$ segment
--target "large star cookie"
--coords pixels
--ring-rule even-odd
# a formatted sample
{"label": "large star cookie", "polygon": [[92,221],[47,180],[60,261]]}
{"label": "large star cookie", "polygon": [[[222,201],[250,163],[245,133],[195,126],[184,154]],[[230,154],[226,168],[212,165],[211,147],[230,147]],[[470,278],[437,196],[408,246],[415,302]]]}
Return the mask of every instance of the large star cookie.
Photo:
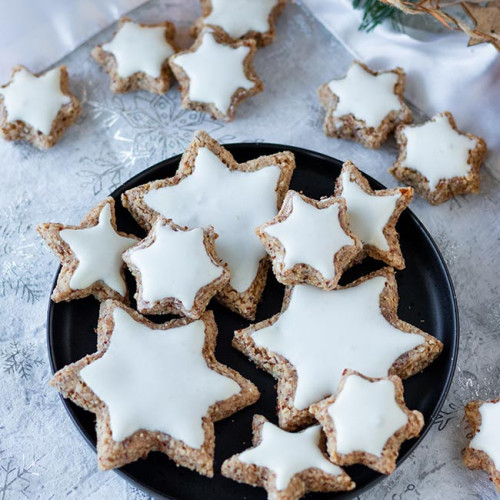
{"label": "large star cookie", "polygon": [[67,128],[74,122],[81,112],[81,105],[74,95],[70,92],[68,74],[65,66],[61,66],[40,75],[34,75],[22,66],[14,66],[10,82],[0,88],[0,131],[3,138],[9,141],[24,140],[41,149],[46,149],[54,146],[59,140]]}
{"label": "large star cookie", "polygon": [[122,203],[142,226],[149,229],[160,214],[178,225],[191,228],[213,226],[219,237],[216,242],[217,253],[231,272],[231,282],[216,295],[220,302],[248,319],[253,319],[265,285],[269,260],[253,229],[276,214],[286,193],[295,164],[293,154],[286,152],[261,157],[241,164],[237,163],[229,152],[204,132],[198,132],[183,156],[175,176],[146,184],[128,191],[122,197]]}
{"label": "large star cookie", "polygon": [[401,68],[388,71],[375,72],[358,61],[354,61],[345,77],[339,80],[333,80],[322,85],[318,90],[318,97],[326,112],[323,130],[327,136],[354,140],[370,148],[379,148],[399,123],[411,123],[412,119],[411,111],[404,102],[403,97],[405,85],[405,74]]}
{"label": "large star cookie", "polygon": [[404,389],[400,378],[396,376],[380,378],[370,378],[352,370],[346,370],[341,380],[336,394],[310,407],[310,411],[321,424],[326,435],[328,452],[332,461],[343,466],[361,463],[383,474],[389,474],[395,470],[399,448],[404,441],[418,436],[424,424],[423,415],[418,411],[408,409],[404,401]]}
{"label": "large star cookie", "polygon": [[396,132],[396,137],[399,147],[399,155],[397,161],[389,170],[396,179],[411,186],[430,203],[434,205],[440,204],[457,195],[470,193],[477,194],[479,190],[479,171],[486,152],[486,144],[482,138],[458,130],[452,115],[448,112],[442,112],[423,124],[415,126],[399,126]]}
{"label": "large star cookie", "polygon": [[489,475],[499,493],[500,493],[500,435],[499,431],[500,425],[500,399],[496,399],[489,401],[472,401],[467,404],[465,408],[465,415],[469,424],[472,428],[474,435],[467,448],[463,449],[463,461],[465,465],[471,469],[484,469]]}
{"label": "large star cookie", "polygon": [[183,108],[210,113],[213,118],[228,121],[233,121],[237,106],[244,100],[262,91],[263,87],[262,81],[258,78],[253,65],[253,61],[256,50],[256,44],[254,40],[247,40],[235,41],[218,28],[204,28],[190,49],[174,55],[169,59],[171,68],[179,83],[181,94],[181,104]]}
{"label": "large star cookie", "polygon": [[178,51],[174,41],[175,33],[175,26],[167,21],[157,24],[147,25],[133,22],[130,18],[122,18],[118,25],[118,30],[110,42],[93,48],[91,55],[98,63],[102,65],[110,77],[110,87],[113,92],[120,93],[138,90],[144,90],[158,94],[163,94],[168,90],[173,76],[169,67],[168,58]]}
{"label": "large star cookie", "polygon": [[405,378],[421,371],[436,358],[443,348],[440,341],[417,328],[399,319],[397,315],[398,292],[394,272],[391,268],[384,268],[360,279],[347,286],[329,292],[309,285],[299,285],[287,288],[281,312],[269,319],[235,332],[233,346],[243,352],[261,368],[272,374],[278,381],[278,414],[280,427],[290,431],[312,423],[312,417],[308,410],[309,406],[335,393],[344,370],[351,368],[371,377],[381,377],[394,374]]}
{"label": "large star cookie", "polygon": [[59,273],[56,286],[52,294],[52,300],[56,302],[72,300],[94,295],[98,300],[113,299],[128,301],[126,284],[124,278],[122,253],[129,248],[137,243],[139,239],[135,236],[117,231],[113,198],[107,198],[100,203],[84,218],[79,226],[67,226],[57,223],[42,223],[37,228],[38,232],[55,255],[60,259],[62,268]]}
{"label": "large star cookie", "polygon": [[399,244],[399,235],[395,228],[397,222],[402,212],[409,204],[413,197],[413,188],[399,188],[379,190],[373,190],[365,178],[352,162],[348,161],[343,166],[341,173],[336,182],[335,195],[346,199],[350,228],[362,242],[364,253],[372,258],[381,260],[391,266],[402,269],[406,266]]}
{"label": "large star cookie", "polygon": [[350,267],[362,248],[362,244],[350,229],[345,202],[342,198],[329,197],[318,201],[307,197],[294,191],[289,191],[277,216],[257,228],[256,232],[266,248],[272,259],[274,273],[281,283],[292,284],[308,283],[329,290],[336,287],[344,271]]}
{"label": "large star cookie", "polygon": [[355,488],[355,484],[347,474],[339,467],[331,463],[325,456],[321,450],[322,438],[320,426],[317,425],[296,433],[287,432],[269,422],[262,415],[255,415],[252,423],[253,435],[253,447],[226,460],[222,466],[222,474],[239,482],[265,488],[270,500],[297,500],[310,491],[325,492],[347,491]]}
{"label": "large star cookie", "polygon": [[154,324],[117,301],[106,301],[101,306],[98,328],[98,351],[68,366],[55,374],[51,382],[63,395],[85,409],[96,413],[98,464],[101,469],[113,469],[144,457],[151,451],[161,451],[178,464],[212,478],[215,438],[213,422],[222,419],[255,402],[259,396],[257,388],[238,373],[216,361],[214,354],[217,332],[217,328],[212,312],[205,312],[199,320],[178,319],[162,324]]}
{"label": "large star cookie", "polygon": [[185,230],[160,217],[147,237],[137,245],[128,249],[122,256],[137,281],[137,291],[135,295],[138,311],[144,314],[179,314],[197,320],[205,310],[208,303],[215,294],[227,285],[230,279],[230,273],[225,269],[216,253],[215,246],[216,235],[211,226],[207,229],[197,228],[190,230]]}
{"label": "large star cookie", "polygon": [[195,37],[206,25],[222,28],[232,39],[254,39],[260,47],[275,41],[275,22],[285,7],[287,0],[201,0],[202,15],[197,21],[192,30]]}

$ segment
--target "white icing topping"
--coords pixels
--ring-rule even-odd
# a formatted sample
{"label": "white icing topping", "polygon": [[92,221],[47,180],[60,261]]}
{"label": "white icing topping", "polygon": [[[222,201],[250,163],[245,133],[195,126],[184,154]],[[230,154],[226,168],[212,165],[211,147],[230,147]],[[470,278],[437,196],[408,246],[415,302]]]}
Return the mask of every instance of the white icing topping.
{"label": "white icing topping", "polygon": [[205,324],[200,320],[169,330],[155,330],[135,321],[124,309],[117,308],[113,311],[114,327],[109,346],[103,356],[82,369],[80,375],[83,380],[108,407],[113,440],[120,442],[140,429],[163,432],[195,449],[201,447],[204,441],[202,418],[211,406],[240,392],[240,387],[234,380],[219,374],[209,368],[202,354],[205,335]]}
{"label": "white icing topping", "polygon": [[500,426],[500,403],[485,402],[480,406],[479,410],[481,417],[481,423],[478,431],[470,442],[470,447],[484,452],[489,455],[489,456],[494,463],[496,469],[500,471],[500,434],[499,430]]}
{"label": "white icing topping", "polygon": [[407,416],[398,405],[395,398],[395,387],[393,382],[389,380],[383,380],[371,382],[357,375],[350,375],[346,380],[343,388],[333,404],[327,409],[334,422],[336,433],[336,448],[338,453],[347,454],[357,451],[363,451],[380,457],[387,441],[394,433],[407,424],[408,420]]}
{"label": "white icing topping", "polygon": [[141,275],[142,286],[141,295],[144,300],[150,302],[158,301],[165,298],[174,297],[180,300],[186,309],[192,309],[198,291],[223,274],[223,268],[215,265],[211,260],[204,245],[204,233],[202,229],[198,228],[188,231],[175,231],[168,225],[159,223],[154,226],[155,240],[148,248],[132,249],[129,254],[130,260],[138,269]]}
{"label": "white icing topping", "polygon": [[339,206],[337,202],[326,208],[319,209],[305,202],[298,194],[294,193],[292,197],[292,211],[288,218],[281,222],[265,228],[265,232],[281,241],[285,249],[284,265],[289,270],[296,264],[305,263],[315,268],[327,279],[333,279],[335,275],[334,257],[345,245],[354,245],[354,240],[345,233],[339,221]]}
{"label": "white icing topping", "polygon": [[117,72],[120,77],[126,78],[138,72],[143,72],[154,78],[160,77],[162,66],[166,59],[175,53],[174,49],[165,39],[165,27],[155,27],[141,26],[132,22],[128,22],[123,24],[111,42],[101,46],[104,50],[113,54],[117,62]]}
{"label": "white icing topping", "polygon": [[137,243],[136,239],[121,236],[116,232],[111,223],[111,207],[108,202],[102,209],[99,215],[99,221],[96,226],[80,229],[62,229],[59,234],[62,240],[67,243],[78,260],[78,265],[70,280],[69,286],[74,290],[80,290],[86,288],[99,281],[103,282],[124,297],[126,292],[126,286],[120,272],[123,265],[122,253],[133,245]]}
{"label": "white icing topping", "polygon": [[250,334],[257,345],[281,355],[293,365],[297,372],[297,387],[294,400],[295,408],[306,409],[312,404],[336,392],[343,370],[349,368],[371,377],[384,377],[399,356],[425,342],[421,335],[405,333],[392,326],[383,316],[380,309],[379,298],[386,282],[386,277],[376,276],[352,288],[328,291],[307,285],[297,285],[293,289],[289,305],[274,324]]}
{"label": "white icing topping", "polygon": [[247,464],[254,464],[261,467],[266,467],[276,474],[276,489],[281,490],[286,489],[294,475],[311,468],[315,468],[336,476],[342,473],[341,469],[327,460],[318,447],[320,439],[320,426],[317,425],[296,433],[287,432],[269,422],[265,422],[262,427],[261,442],[258,446],[242,452],[239,456],[240,461]]}
{"label": "white icing topping", "polygon": [[254,232],[254,228],[277,215],[277,196],[275,191],[280,175],[279,167],[272,165],[253,172],[232,171],[215,155],[208,149],[203,147],[198,150],[193,173],[182,180],[179,184],[150,191],[144,196],[145,203],[154,210],[179,225],[193,228],[212,225],[219,236],[216,242],[217,252],[221,259],[227,263],[231,274],[231,285],[239,292],[246,291],[256,277],[259,261],[267,254]]}
{"label": "white icing topping", "polygon": [[254,31],[262,33],[270,30],[269,21],[269,17],[273,8],[277,4],[277,0],[212,0],[212,11],[204,21],[207,24],[211,24],[219,26],[227,32],[231,37],[236,39],[241,37],[250,31]]}
{"label": "white icing topping", "polygon": [[223,113],[227,113],[230,107],[233,95],[240,88],[248,90],[254,87],[255,83],[248,79],[244,70],[244,61],[250,50],[246,45],[235,48],[217,43],[211,32],[204,32],[201,45],[195,51],[179,55],[174,58],[174,63],[181,67],[190,79],[189,88],[189,98],[193,101],[212,103]]}
{"label": "white icing topping", "polygon": [[341,176],[342,188],[342,196],[346,201],[349,218],[349,224],[352,231],[361,239],[364,244],[370,244],[384,251],[390,250],[385,236],[383,230],[395,210],[397,202],[401,195],[400,193],[392,195],[382,196],[375,196],[367,193],[355,182],[350,180],[350,173],[345,171]]}
{"label": "white icing topping", "polygon": [[436,189],[439,181],[468,175],[471,167],[468,161],[469,151],[476,147],[477,141],[459,133],[453,129],[446,116],[438,116],[422,125],[404,128],[403,132],[407,139],[405,166],[418,171],[428,179],[430,191]]}
{"label": "white icing topping", "polygon": [[389,113],[394,110],[400,110],[402,107],[398,97],[394,92],[394,88],[398,80],[398,76],[393,73],[383,73],[375,76],[367,72],[358,64],[354,63],[350,67],[346,76],[340,80],[334,80],[329,83],[329,89],[340,98],[334,114],[336,117],[351,114],[357,119],[364,120],[367,126],[376,128]]}
{"label": "white icing topping", "polygon": [[60,86],[61,78],[61,68],[58,67],[38,77],[33,75],[24,69],[16,72],[11,83],[4,88],[0,88],[0,92],[4,97],[4,103],[8,121],[12,122],[17,120],[21,120],[39,130],[44,134],[50,135],[52,124],[62,106],[71,102],[70,98],[62,93]]}

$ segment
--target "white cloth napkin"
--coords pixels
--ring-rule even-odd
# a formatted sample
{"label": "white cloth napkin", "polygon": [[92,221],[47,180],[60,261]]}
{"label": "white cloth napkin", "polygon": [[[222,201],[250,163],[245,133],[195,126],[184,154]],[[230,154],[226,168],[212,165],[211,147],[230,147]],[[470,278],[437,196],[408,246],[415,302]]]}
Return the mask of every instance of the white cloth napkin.
{"label": "white cloth napkin", "polygon": [[[497,51],[489,43],[467,48],[467,36],[458,32],[438,34],[432,33],[419,33],[419,39],[391,29],[390,25],[380,25],[369,33],[358,31],[361,20],[361,11],[353,9],[351,0],[301,0],[328,30],[332,32],[357,58],[377,69],[386,69],[397,66],[404,68],[407,75],[406,98],[429,116],[445,110],[452,112],[460,129],[482,136],[486,140],[490,153],[488,162],[498,176],[500,172],[500,59]],[[339,77],[344,70],[331,66],[331,77]]]}
{"label": "white cloth napkin", "polygon": [[23,64],[31,71],[39,73],[71,52],[82,43],[112,23],[125,13],[145,2],[145,0],[15,0],[2,2],[2,13],[0,17],[0,85],[8,81],[12,67],[17,64]]}

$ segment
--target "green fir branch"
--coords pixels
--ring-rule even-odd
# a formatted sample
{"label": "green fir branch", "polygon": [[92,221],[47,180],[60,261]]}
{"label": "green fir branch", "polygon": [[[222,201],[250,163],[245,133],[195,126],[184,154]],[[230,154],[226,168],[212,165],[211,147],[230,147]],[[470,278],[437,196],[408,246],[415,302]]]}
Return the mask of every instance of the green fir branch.
{"label": "green fir branch", "polygon": [[393,26],[399,26],[401,12],[395,7],[383,3],[378,0],[353,0],[353,4],[354,8],[364,10],[362,21],[359,27],[359,30],[370,32],[379,24],[386,20],[390,20],[393,24]]}

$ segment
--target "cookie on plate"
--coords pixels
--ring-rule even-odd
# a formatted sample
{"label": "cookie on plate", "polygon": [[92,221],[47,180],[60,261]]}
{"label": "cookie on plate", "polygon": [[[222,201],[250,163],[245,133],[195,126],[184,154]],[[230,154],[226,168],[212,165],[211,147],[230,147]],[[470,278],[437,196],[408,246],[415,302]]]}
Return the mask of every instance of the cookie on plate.
{"label": "cookie on plate", "polygon": [[80,103],[70,90],[67,69],[64,65],[38,75],[32,74],[24,66],[14,66],[10,82],[0,88],[0,132],[3,138],[9,141],[23,140],[31,143],[39,149],[47,149],[53,147],[60,139],[68,127],[77,119],[81,111]]}
{"label": "cookie on plate", "polygon": [[193,35],[196,36],[206,25],[223,29],[232,39],[254,39],[258,46],[264,46],[273,42],[275,38],[275,22],[285,7],[287,0],[200,0],[202,11],[202,15],[196,22],[192,29]]}
{"label": "cookie on plate", "polygon": [[214,356],[217,328],[212,312],[205,312],[199,320],[179,319],[162,324],[152,323],[131,309],[116,301],[109,300],[101,304],[97,333],[98,337],[97,352],[63,368],[54,375],[51,384],[64,396],[83,408],[96,414],[97,449],[99,469],[113,469],[147,456],[150,451],[163,452],[178,465],[186,467],[209,477],[213,476],[215,436],[213,423],[229,416],[259,399],[258,389],[238,373],[217,361]]}
{"label": "cookie on plate", "polygon": [[307,283],[328,290],[336,287],[344,271],[350,267],[362,248],[362,244],[350,229],[345,201],[341,198],[331,197],[315,200],[293,191],[289,191],[278,214],[269,221],[256,228],[256,232],[271,257],[274,273],[278,281],[284,284],[292,284]]}
{"label": "cookie on plate", "polygon": [[213,118],[225,121],[233,121],[237,106],[244,100],[263,91],[262,81],[257,76],[253,63],[254,56],[256,52],[256,42],[251,39],[247,40],[235,41],[219,28],[207,28],[203,29],[190,49],[176,54],[169,59],[171,68],[179,83],[181,94],[181,104],[183,108],[209,113]]}
{"label": "cookie on plate", "polygon": [[463,462],[469,469],[483,469],[488,473],[498,492],[500,493],[500,438],[498,430],[500,426],[500,399],[486,401],[472,401],[467,404],[465,408],[465,415],[474,435],[468,446],[463,451]]}
{"label": "cookie on plate", "polygon": [[363,243],[363,254],[382,261],[398,269],[403,269],[405,265],[399,242],[399,235],[395,227],[403,210],[407,207],[413,198],[413,189],[409,187],[379,190],[373,190],[366,179],[351,161],[346,161],[343,166],[341,173],[336,182],[335,195],[346,199],[350,228]]}
{"label": "cookie on plate", "polygon": [[221,303],[248,319],[253,319],[266,282],[269,265],[269,259],[253,229],[259,225],[275,216],[282,204],[295,166],[294,155],[288,151],[259,158],[238,164],[231,154],[205,132],[196,132],[193,140],[182,157],[176,174],[172,177],[151,182],[125,192],[122,196],[122,202],[142,227],[149,230],[160,215],[180,226],[190,228],[213,226],[219,237],[216,241],[217,253],[231,273],[230,283],[215,296]]}
{"label": "cookie on plate", "polygon": [[396,279],[392,268],[384,268],[361,278],[346,286],[329,291],[306,285],[287,287],[281,312],[271,318],[235,332],[232,345],[278,380],[278,394],[277,409],[280,427],[286,430],[296,430],[312,423],[314,419],[308,410],[310,406],[335,393],[344,370],[350,368],[372,377],[395,375],[406,378],[423,370],[438,356],[442,349],[442,344],[439,340],[398,318],[397,312],[398,298]]}
{"label": "cookie on plate", "polygon": [[122,253],[139,241],[138,237],[117,231],[113,197],[109,197],[102,201],[87,214],[79,226],[68,226],[57,223],[44,223],[37,226],[37,231],[55,255],[60,259],[62,268],[58,276],[57,282],[51,297],[54,302],[67,301],[86,297],[92,294],[97,300],[115,299],[128,302],[127,289],[124,277],[124,264],[122,260]]}
{"label": "cookie on plate", "polygon": [[297,500],[308,492],[327,492],[348,491],[355,488],[355,484],[347,474],[339,467],[330,462],[323,453],[324,441],[320,426],[317,425],[296,433],[286,432],[270,422],[264,417],[260,415],[254,415],[252,424],[253,436],[253,447],[233,456],[225,461],[222,466],[222,475],[243,483],[265,488],[270,500]]}
{"label": "cookie on plate", "polygon": [[215,242],[217,236],[211,227],[205,229],[199,228],[185,230],[161,217],[159,217],[147,237],[136,245],[130,248],[123,254],[123,258],[138,283],[135,296],[138,311],[144,314],[178,314],[197,320],[205,310],[211,298],[219,291],[227,285],[230,279],[230,273],[223,265],[216,253]]}
{"label": "cookie on plate", "polygon": [[310,407],[310,411],[321,424],[326,435],[328,452],[332,461],[337,464],[344,466],[356,464],[363,464],[383,474],[391,474],[395,469],[400,447],[403,442],[418,436],[424,424],[424,417],[418,410],[409,411],[404,400],[404,389],[400,378],[396,376],[377,378],[370,378],[352,370],[346,370],[339,384],[336,394]]}
{"label": "cookie on plate", "polygon": [[138,90],[143,90],[158,94],[164,94],[170,86],[173,76],[167,59],[178,50],[174,42],[175,32],[175,26],[169,21],[151,25],[136,23],[127,17],[120,19],[117,31],[110,42],[95,47],[90,54],[103,67],[110,77],[110,87],[113,92],[120,93]]}
{"label": "cookie on plate", "polygon": [[401,182],[414,187],[415,191],[433,205],[442,203],[457,195],[471,193],[476,195],[479,191],[479,176],[480,168],[486,153],[486,144],[482,138],[458,130],[452,114],[448,112],[442,112],[423,124],[414,126],[398,126],[396,133],[396,139],[399,146],[399,155],[397,161],[388,171]]}
{"label": "cookie on plate", "polygon": [[412,122],[412,113],[403,101],[406,75],[401,68],[387,71],[374,71],[359,61],[354,61],[344,78],[323,84],[318,90],[318,97],[326,112],[323,129],[326,135],[332,137],[354,140],[361,143],[366,147],[375,149],[381,146],[398,124]]}

